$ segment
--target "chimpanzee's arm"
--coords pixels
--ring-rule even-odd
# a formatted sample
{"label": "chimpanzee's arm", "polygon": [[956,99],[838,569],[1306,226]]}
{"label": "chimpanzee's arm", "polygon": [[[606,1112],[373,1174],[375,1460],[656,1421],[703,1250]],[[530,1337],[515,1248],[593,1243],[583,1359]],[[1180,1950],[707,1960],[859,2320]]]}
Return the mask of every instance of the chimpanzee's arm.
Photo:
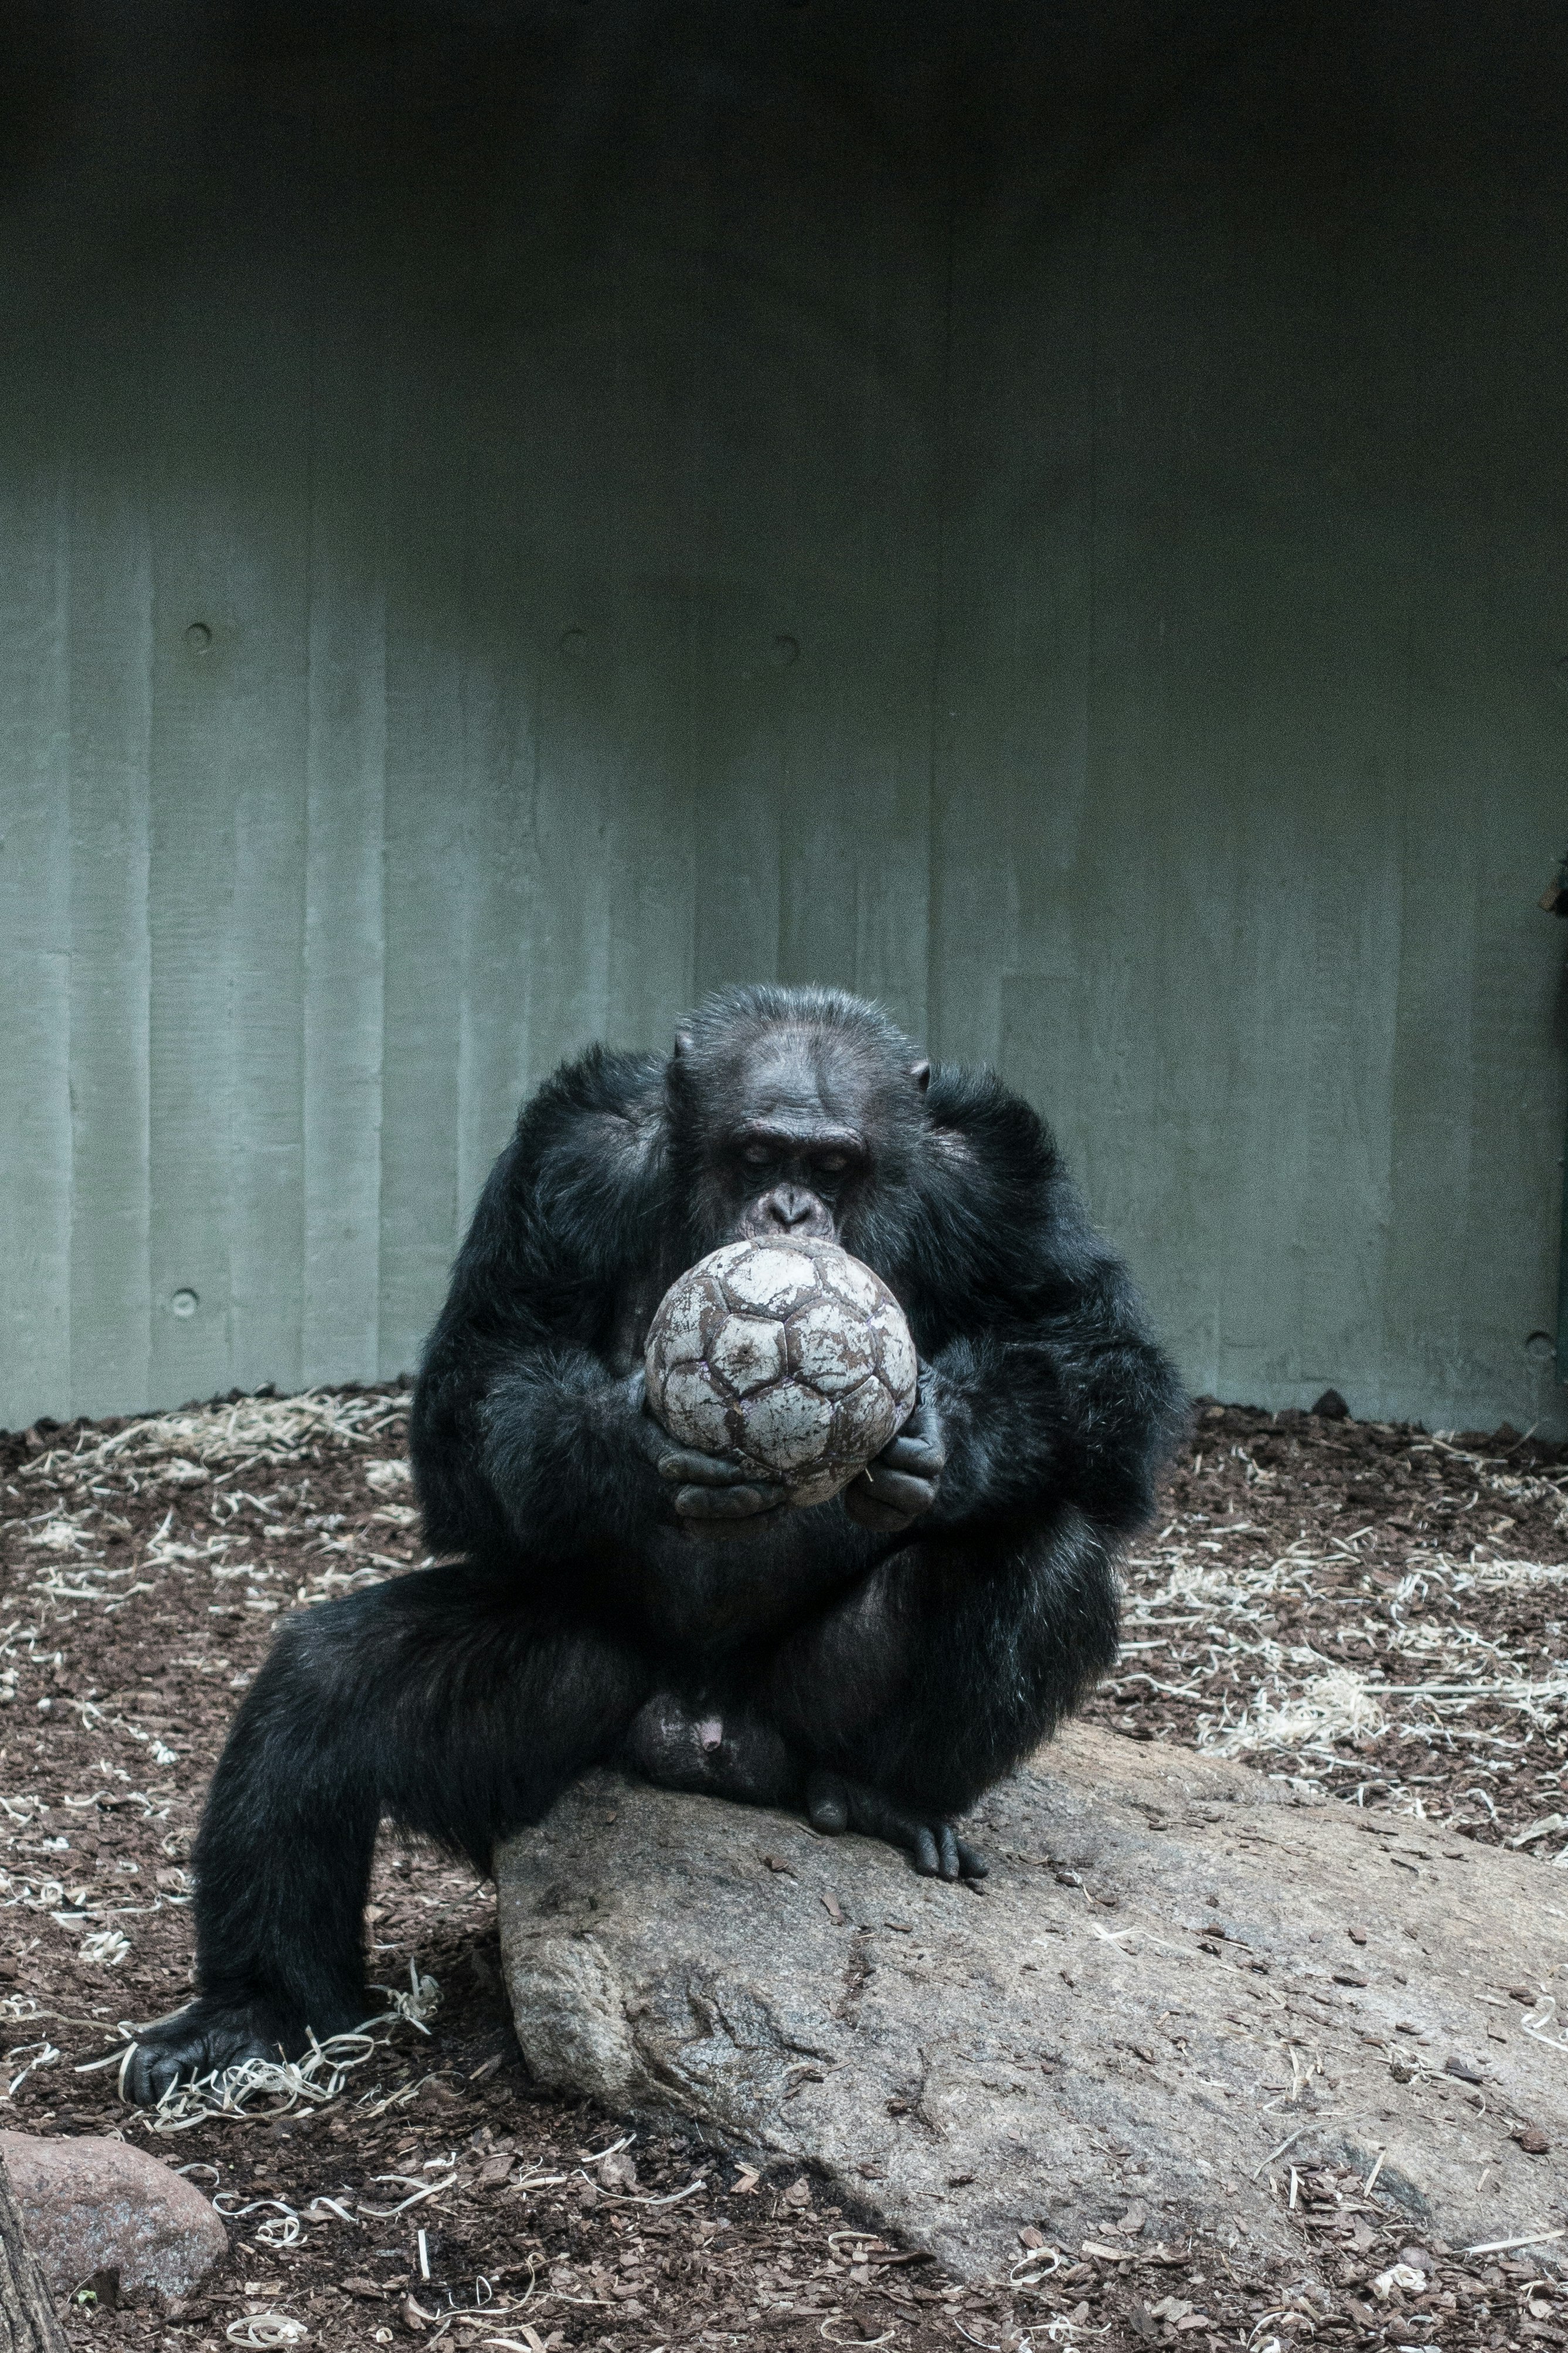
{"label": "chimpanzee's arm", "polygon": [[1182,1396],[1172,1367],[1149,1335],[1125,1271],[1106,1253],[1068,1307],[1021,1324],[1009,1322],[950,1342],[932,1358],[928,1378],[946,1459],[928,1525],[1011,1519],[1071,1502],[1108,1535],[1125,1535],[1145,1522],[1153,1507],[1153,1480],[1178,1423]]}
{"label": "chimpanzee's arm", "polygon": [[643,1275],[655,1280],[663,1205],[655,1074],[639,1059],[595,1053],[555,1077],[525,1109],[513,1139],[493,1170],[456,1264],[448,1297],[426,1353],[415,1399],[412,1431],[414,1463],[430,1541],[437,1550],[544,1559],[637,1544],[656,1519],[671,1520],[670,1490],[655,1467],[658,1437],[643,1409],[639,1380],[611,1363],[616,1303]]}
{"label": "chimpanzee's arm", "polygon": [[1152,1510],[1154,1477],[1181,1422],[1182,1391],[1173,1369],[1152,1338],[1139,1298],[1122,1264],[1095,1232],[1047,1132],[1030,1107],[987,1076],[948,1072],[932,1081],[933,1150],[900,1283],[922,1351],[921,1395],[915,1415],[846,1500],[853,1515],[873,1529],[1019,1524],[1072,1504],[1111,1537],[1137,1527]]}

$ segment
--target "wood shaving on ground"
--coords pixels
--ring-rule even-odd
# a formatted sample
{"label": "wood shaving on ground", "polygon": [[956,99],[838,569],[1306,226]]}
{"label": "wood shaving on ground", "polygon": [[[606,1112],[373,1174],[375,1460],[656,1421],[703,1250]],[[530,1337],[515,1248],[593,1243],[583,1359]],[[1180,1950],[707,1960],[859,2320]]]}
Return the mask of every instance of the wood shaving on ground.
{"label": "wood shaving on ground", "polygon": [[1568,1866],[1568,1472],[1558,1450],[1500,1433],[1503,1441],[1202,1404],[1191,1445],[1175,1471],[1157,1531],[1133,1547],[1127,1567],[1123,1658],[1089,1713],[1136,1736],[1170,1736],[1372,1809],[1433,1822],[1486,1843],[1509,1842]]}

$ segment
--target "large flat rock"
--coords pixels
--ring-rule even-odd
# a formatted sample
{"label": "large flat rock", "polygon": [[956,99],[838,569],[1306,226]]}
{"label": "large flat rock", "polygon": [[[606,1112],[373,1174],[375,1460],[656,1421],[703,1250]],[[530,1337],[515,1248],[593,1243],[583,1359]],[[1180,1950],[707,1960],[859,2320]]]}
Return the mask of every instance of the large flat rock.
{"label": "large flat rock", "polygon": [[1568,1983],[1568,1882],[1524,1858],[1477,1848],[1410,1820],[1296,1800],[1284,1784],[1178,1749],[1078,1726],[984,1803],[973,1820],[994,1864],[983,1892],[920,1880],[889,1849],[858,1838],[820,1839],[798,1819],[591,1776],[498,1858],[501,1939],[519,2036],[531,2068],[545,2084],[592,2094],[616,2111],[682,2116],[729,2145],[820,2166],[884,2222],[963,2274],[997,2275],[1016,2260],[1021,2225],[1075,2250],[1138,2202],[1148,2211],[1142,2244],[1199,2227],[1258,2255],[1302,2245],[1282,2210],[1291,2164],[1381,2165],[1377,2186],[1407,2206],[1413,2233],[1461,2248],[1568,2221],[1568,2032],[1543,1989]]}

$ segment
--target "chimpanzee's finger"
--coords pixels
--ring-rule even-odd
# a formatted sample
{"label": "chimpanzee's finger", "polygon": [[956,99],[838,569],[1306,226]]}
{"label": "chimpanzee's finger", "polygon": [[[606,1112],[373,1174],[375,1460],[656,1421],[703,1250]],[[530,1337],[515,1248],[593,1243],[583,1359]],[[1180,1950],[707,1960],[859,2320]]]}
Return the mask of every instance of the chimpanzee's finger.
{"label": "chimpanzee's finger", "polygon": [[931,1447],[940,1454],[946,1455],[942,1418],[930,1394],[922,1387],[912,1409],[900,1428],[900,1435]]}
{"label": "chimpanzee's finger", "polygon": [[756,1469],[741,1461],[668,1445],[657,1457],[659,1476],[682,1487],[692,1484],[718,1488],[756,1483]]}
{"label": "chimpanzee's finger", "polygon": [[679,1488],[674,1500],[678,1514],[686,1520],[749,1518],[779,1508],[787,1497],[784,1487],[753,1482],[746,1483],[718,1486],[689,1484]]}
{"label": "chimpanzee's finger", "polygon": [[889,1467],[936,1479],[945,1465],[946,1451],[941,1418],[928,1397],[922,1395],[903,1424],[876,1459]]}
{"label": "chimpanzee's finger", "polygon": [[904,1430],[893,1438],[874,1459],[875,1466],[910,1473],[933,1481],[941,1475],[946,1459],[939,1447],[922,1439],[911,1437]]}
{"label": "chimpanzee's finger", "polygon": [[864,1475],[869,1493],[881,1504],[911,1516],[929,1510],[936,1500],[935,1482],[889,1468],[879,1461],[868,1466]]}
{"label": "chimpanzee's finger", "polygon": [[940,1862],[942,1877],[949,1882],[955,1881],[961,1874],[961,1864],[957,1840],[951,1825],[944,1823],[940,1826]]}
{"label": "chimpanzee's finger", "polygon": [[956,1847],[962,1868],[962,1875],[970,1879],[983,1879],[989,1874],[989,1864],[983,1853],[963,1840],[956,1840]]}
{"label": "chimpanzee's finger", "polygon": [[862,1476],[856,1479],[844,1492],[845,1507],[849,1517],[858,1525],[873,1533],[901,1533],[910,1523],[911,1515],[882,1503],[873,1491],[868,1480]]}
{"label": "chimpanzee's finger", "polygon": [[937,1846],[930,1828],[923,1824],[914,1825],[914,1838],[911,1851],[914,1867],[919,1873],[929,1876],[940,1875],[940,1862]]}
{"label": "chimpanzee's finger", "polygon": [[674,1442],[655,1414],[647,1392],[646,1377],[640,1369],[625,1383],[625,1392],[630,1409],[626,1425],[633,1441],[643,1453],[656,1461],[661,1453],[670,1449]]}

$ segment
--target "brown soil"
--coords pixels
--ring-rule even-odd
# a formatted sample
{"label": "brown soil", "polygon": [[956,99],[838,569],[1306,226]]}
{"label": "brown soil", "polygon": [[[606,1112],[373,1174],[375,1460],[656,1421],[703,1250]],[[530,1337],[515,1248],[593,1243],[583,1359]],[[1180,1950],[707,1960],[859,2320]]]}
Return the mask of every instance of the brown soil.
{"label": "brown soil", "polygon": [[1549,1860],[1568,1855],[1568,1474],[1561,1449],[1527,1442],[1507,1430],[1489,1438],[1199,1404],[1193,1443],[1169,1481],[1167,1510],[1130,1566],[1123,1660],[1089,1713],[1141,1737],[1174,1737],[1321,1787],[1353,1802],[1436,1820],[1488,1842],[1512,1841]]}
{"label": "brown soil", "polygon": [[[395,2022],[327,2105],[200,2121],[170,2134],[118,2104],[113,2067],[75,2073],[119,2045],[120,2026],[176,2007],[190,1982],[186,1859],[205,1780],[279,1610],[414,1565],[418,1542],[402,1464],[406,1400],[397,1390],[229,1403],[151,1421],[33,1430],[0,1451],[0,1907],[7,1923],[0,1969],[0,2116],[27,2131],[120,2132],[195,2174],[234,2214],[230,2272],[183,2313],[113,2305],[110,2282],[68,2312],[72,2341],[189,2353],[280,2340],[268,2314],[295,2318],[321,2348],[414,2341],[526,2348],[887,2343],[898,2352],[1167,2341],[1279,2349],[1309,2337],[1405,2346],[1568,2343],[1568,2308],[1531,2248],[1465,2263],[1409,2236],[1377,2188],[1313,2174],[1299,2183],[1301,2263],[1276,2279],[1237,2278],[1214,2245],[1143,2253],[1135,2214],[1126,2218],[1127,2261],[1070,2250],[1038,2259],[1034,2293],[973,2290],[864,2235],[812,2182],[644,2127],[622,2155],[595,2163],[626,2127],[525,2082],[500,1985],[491,1891],[435,1854],[387,1841],[373,1885],[372,1954],[388,1988],[407,1986],[411,1963],[441,1988],[428,2037]],[[1322,1783],[1364,1806],[1437,1817],[1471,1837],[1520,1840],[1547,1864],[1566,1850],[1568,1478],[1555,1449],[1206,1406],[1170,1487],[1167,1511],[1130,1570],[1129,1653],[1092,1712],[1134,1736],[1178,1738]],[[1373,2285],[1404,2251],[1428,2284]]]}

